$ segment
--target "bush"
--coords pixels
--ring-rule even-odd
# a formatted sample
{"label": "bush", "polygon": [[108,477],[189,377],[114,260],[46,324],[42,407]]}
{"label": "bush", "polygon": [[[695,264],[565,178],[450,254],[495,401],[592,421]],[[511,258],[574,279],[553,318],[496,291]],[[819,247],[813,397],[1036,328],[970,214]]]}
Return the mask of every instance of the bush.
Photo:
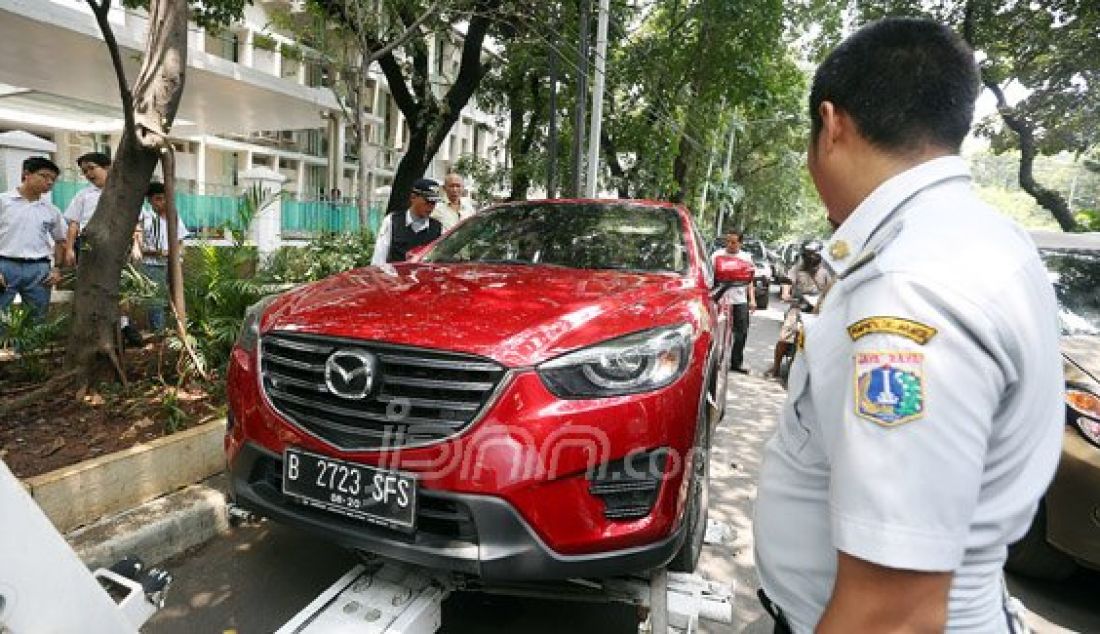
{"label": "bush", "polygon": [[13,305],[6,311],[0,311],[0,348],[10,348],[19,354],[18,361],[20,369],[32,379],[44,378],[48,372],[41,352],[51,344],[58,342],[67,331],[69,313],[63,313],[42,322],[35,321],[29,308],[22,305]]}
{"label": "bush", "polygon": [[325,234],[303,247],[283,247],[271,257],[261,274],[264,279],[278,283],[296,283],[319,280],[341,272],[369,265],[373,253],[374,237],[368,230],[358,233]]}

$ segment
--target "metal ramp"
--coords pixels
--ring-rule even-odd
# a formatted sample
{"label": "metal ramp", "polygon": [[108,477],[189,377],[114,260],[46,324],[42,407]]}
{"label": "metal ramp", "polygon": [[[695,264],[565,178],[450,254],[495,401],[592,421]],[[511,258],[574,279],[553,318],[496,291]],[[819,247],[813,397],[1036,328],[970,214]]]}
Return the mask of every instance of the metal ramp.
{"label": "metal ramp", "polygon": [[469,591],[500,595],[591,602],[621,603],[646,608],[649,617],[639,625],[638,633],[697,632],[700,619],[728,623],[732,621],[733,587],[710,582],[695,574],[670,573],[661,568],[649,577],[632,576],[603,579],[573,579],[554,583],[484,584],[477,579],[378,558],[355,566],[282,627],[276,634],[432,634],[442,626],[442,602],[454,591]]}

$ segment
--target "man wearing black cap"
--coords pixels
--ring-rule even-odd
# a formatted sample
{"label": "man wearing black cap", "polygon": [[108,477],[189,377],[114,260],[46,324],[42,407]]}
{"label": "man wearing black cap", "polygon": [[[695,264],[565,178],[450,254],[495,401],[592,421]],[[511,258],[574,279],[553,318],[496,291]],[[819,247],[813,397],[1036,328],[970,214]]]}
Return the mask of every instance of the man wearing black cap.
{"label": "man wearing black cap", "polygon": [[439,184],[432,179],[422,178],[413,182],[409,209],[403,213],[397,212],[389,214],[383,221],[379,229],[371,264],[380,265],[389,262],[405,261],[409,249],[429,243],[439,237],[442,232],[442,225],[438,220],[431,218],[431,214],[440,197],[438,191]]}

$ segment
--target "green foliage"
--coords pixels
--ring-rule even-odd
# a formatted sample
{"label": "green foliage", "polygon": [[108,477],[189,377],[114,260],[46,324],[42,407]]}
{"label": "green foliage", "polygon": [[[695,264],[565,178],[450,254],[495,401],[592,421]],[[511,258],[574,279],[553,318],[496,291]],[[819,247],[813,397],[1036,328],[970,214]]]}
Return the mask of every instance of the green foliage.
{"label": "green foliage", "polygon": [[[252,0],[188,0],[191,11],[191,20],[200,26],[214,29],[228,25],[234,21],[242,18],[245,6],[253,4]],[[141,8],[147,10],[152,0],[122,0],[122,6],[131,9]]]}
{"label": "green foliage", "polygon": [[257,217],[267,210],[285,194],[281,191],[274,191],[263,188],[259,183],[255,183],[239,196],[235,220],[226,223],[223,229],[231,235],[234,246],[242,247],[246,244],[248,231]]}
{"label": "green foliage", "polygon": [[351,233],[323,235],[304,247],[283,247],[273,255],[266,265],[261,276],[266,280],[277,283],[298,283],[322,279],[341,272],[370,265],[375,240],[368,230],[360,233]]}
{"label": "green foliage", "polygon": [[[188,416],[186,411],[180,404],[179,393],[180,385],[175,386],[165,385],[161,402],[161,408],[164,420],[164,430],[165,434],[170,434],[174,433],[182,428],[186,422]],[[181,382],[183,378],[181,375]]]}
{"label": "green foliage", "polygon": [[1083,209],[1077,215],[1077,221],[1085,231],[1100,231],[1100,209]]}
{"label": "green foliage", "polygon": [[12,349],[18,353],[18,365],[25,374],[32,378],[44,378],[48,372],[41,354],[47,346],[59,341],[62,337],[67,335],[69,313],[64,313],[41,322],[34,320],[30,309],[21,304],[11,306],[7,311],[0,311],[0,348]]}
{"label": "green foliage", "polygon": [[[184,274],[184,292],[187,309],[189,342],[197,357],[200,371],[224,367],[240,329],[246,309],[263,296],[263,289],[250,273],[255,267],[256,253],[254,248],[241,246],[221,247],[206,244],[189,248]],[[182,350],[182,343],[172,336],[168,343],[174,350]]]}
{"label": "green foliage", "polygon": [[273,37],[258,33],[253,34],[253,47],[262,50],[274,52],[279,48],[277,41]]}

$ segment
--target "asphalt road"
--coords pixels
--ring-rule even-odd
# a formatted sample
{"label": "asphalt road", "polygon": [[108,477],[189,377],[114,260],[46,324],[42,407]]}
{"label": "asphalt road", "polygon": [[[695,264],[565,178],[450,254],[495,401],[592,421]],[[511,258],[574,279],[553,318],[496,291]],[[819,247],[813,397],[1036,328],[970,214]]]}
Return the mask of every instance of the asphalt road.
{"label": "asphalt road", "polygon": [[[273,632],[357,562],[345,551],[284,526],[263,522],[234,529],[231,533],[165,565],[177,578],[166,607],[142,629],[149,634],[244,633]],[[756,581],[752,552],[752,505],[762,446],[773,431],[784,393],[778,384],[760,377],[771,361],[771,349],[778,331],[779,302],[773,302],[772,310],[759,312],[753,319],[745,358],[753,374],[731,376],[727,415],[715,434],[711,468],[710,517],[731,529],[723,542],[705,547],[699,571],[709,579],[736,586],[733,624],[703,623],[703,632],[763,634],[771,632],[772,623],[755,600]],[[509,632],[546,633],[572,632],[635,633],[636,611],[631,606],[572,604],[543,600],[496,597],[462,593],[454,595],[444,604],[443,633]],[[1010,589],[1032,610],[1031,623],[1037,633],[1100,632],[1100,574],[1083,573],[1068,582],[1054,585],[1010,578]]]}

